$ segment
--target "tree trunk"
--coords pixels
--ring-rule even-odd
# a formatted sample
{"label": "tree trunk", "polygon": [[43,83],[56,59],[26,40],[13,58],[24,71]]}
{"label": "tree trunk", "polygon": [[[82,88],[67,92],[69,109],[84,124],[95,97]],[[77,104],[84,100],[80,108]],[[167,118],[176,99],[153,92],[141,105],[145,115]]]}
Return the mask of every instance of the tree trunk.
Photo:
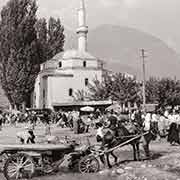
{"label": "tree trunk", "polygon": [[12,110],[13,108],[13,106],[10,102],[9,104],[9,110]]}
{"label": "tree trunk", "polygon": [[25,112],[26,110],[26,103],[27,102],[23,101],[22,106],[22,112]]}
{"label": "tree trunk", "polygon": [[17,108],[18,108],[16,104],[14,106],[14,110],[16,110],[17,112]]}
{"label": "tree trunk", "polygon": [[131,104],[128,100],[128,109],[131,114]]}
{"label": "tree trunk", "polygon": [[122,106],[123,108],[123,112],[124,112],[126,107],[124,102]]}

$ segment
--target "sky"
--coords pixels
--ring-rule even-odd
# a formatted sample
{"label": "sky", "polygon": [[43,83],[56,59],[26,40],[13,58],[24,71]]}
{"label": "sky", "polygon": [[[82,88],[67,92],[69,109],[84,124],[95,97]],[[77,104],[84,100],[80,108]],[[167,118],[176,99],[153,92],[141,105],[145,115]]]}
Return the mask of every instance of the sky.
{"label": "sky", "polygon": [[[159,38],[171,47],[175,49],[180,54],[180,19],[179,21],[180,13],[180,0],[85,0],[87,12],[87,22],[90,29],[96,28],[98,26],[104,24],[110,24],[130,27],[146,32]],[[74,30],[77,26],[77,9],[79,6],[79,0],[37,0],[39,8],[38,11],[38,16],[47,18],[51,16],[55,17],[59,17],[64,25],[68,29]],[[5,4],[7,0],[0,0],[0,8]]]}

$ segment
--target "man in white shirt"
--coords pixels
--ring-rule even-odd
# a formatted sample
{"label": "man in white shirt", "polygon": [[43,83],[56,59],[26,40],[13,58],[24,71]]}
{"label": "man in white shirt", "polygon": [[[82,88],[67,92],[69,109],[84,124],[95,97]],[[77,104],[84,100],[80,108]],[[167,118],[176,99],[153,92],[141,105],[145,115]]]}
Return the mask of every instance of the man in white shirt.
{"label": "man in white shirt", "polygon": [[145,119],[143,123],[144,129],[144,131],[149,131],[150,129],[151,117],[151,113],[147,113],[145,116]]}

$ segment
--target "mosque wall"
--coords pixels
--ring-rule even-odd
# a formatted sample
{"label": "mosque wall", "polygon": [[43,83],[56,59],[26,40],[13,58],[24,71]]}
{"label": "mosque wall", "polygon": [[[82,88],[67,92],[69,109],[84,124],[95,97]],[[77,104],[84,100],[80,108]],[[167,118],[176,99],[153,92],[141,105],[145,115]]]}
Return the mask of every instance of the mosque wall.
{"label": "mosque wall", "polygon": [[73,100],[73,97],[69,95],[69,89],[72,88],[73,90],[73,78],[71,77],[61,77],[51,76],[53,77],[48,77],[48,83],[50,84],[49,89],[48,95],[49,97],[49,101],[47,106],[50,108],[52,108],[52,104],[56,102],[61,103],[68,102]]}
{"label": "mosque wall", "polygon": [[93,81],[96,77],[99,80],[103,79],[102,78],[102,71],[100,70],[74,70],[74,76],[73,78],[75,83],[74,84],[74,89],[78,90],[82,90],[82,89],[86,91],[88,91],[88,85],[85,84],[85,79],[88,79],[88,83],[91,83],[91,85]]}
{"label": "mosque wall", "polygon": [[[98,61],[94,60],[90,60],[74,59],[70,59],[66,60],[59,60],[59,65],[60,63],[61,67],[60,66],[58,67],[63,69],[66,68],[77,68],[75,67],[82,68],[80,67],[85,68],[87,67],[88,68],[92,67],[93,68],[97,68],[98,66]],[[84,67],[84,61],[85,63],[86,61],[85,65],[86,64]]]}
{"label": "mosque wall", "polygon": [[87,38],[88,28],[86,25],[86,15],[85,4],[83,0],[81,0],[80,7],[78,11],[78,24],[79,26],[77,30],[78,40],[78,50],[71,50],[65,51],[62,55],[62,53],[55,55],[51,60],[41,64],[41,71],[36,81],[35,88],[35,92],[36,96],[35,101],[36,108],[52,108],[53,103],[68,103],[74,101],[74,94],[77,90],[81,90],[88,91],[88,84],[91,84],[95,78],[102,82],[102,67],[100,67],[99,61],[93,56],[87,52]]}
{"label": "mosque wall", "polygon": [[61,62],[62,67],[60,68],[64,68],[64,67],[68,68],[72,68],[73,60],[71,59],[67,60],[62,60],[58,61]]}
{"label": "mosque wall", "polygon": [[[46,76],[37,81],[35,86],[36,90],[36,101],[35,99],[36,108],[53,108],[53,103],[66,103],[74,101],[74,96],[76,91],[81,90],[88,91],[88,84],[93,82],[95,78],[99,79],[101,82],[102,76],[102,71],[100,70],[74,70],[72,76],[59,76],[53,75],[55,76]],[[70,90],[71,88],[72,93],[71,95],[70,92],[71,94]]]}
{"label": "mosque wall", "polygon": [[[77,59],[78,60],[73,61],[73,67],[79,67],[86,68],[90,67],[97,68],[98,66],[97,61],[93,60],[83,60],[85,61],[81,60]],[[84,62],[86,62],[86,66],[84,66]]]}

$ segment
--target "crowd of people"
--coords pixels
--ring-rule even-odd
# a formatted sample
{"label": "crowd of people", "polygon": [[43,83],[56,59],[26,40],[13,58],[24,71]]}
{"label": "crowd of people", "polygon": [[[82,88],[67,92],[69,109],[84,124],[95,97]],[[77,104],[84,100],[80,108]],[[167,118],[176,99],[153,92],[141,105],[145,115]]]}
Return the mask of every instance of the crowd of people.
{"label": "crowd of people", "polygon": [[137,111],[134,111],[131,116],[131,120],[134,120],[139,123],[143,125],[143,129],[145,130],[149,130],[150,129],[149,125],[150,123],[148,122],[152,122],[157,123],[159,139],[168,137],[167,138],[167,141],[172,145],[180,144],[180,113],[179,109],[175,108],[173,109],[162,111],[162,110],[150,112],[145,113],[147,114],[142,114]]}
{"label": "crowd of people", "polygon": [[[67,127],[74,131],[75,134],[84,133],[88,133],[90,128],[99,129],[106,127],[113,123],[114,120],[127,123],[130,121],[136,124],[138,128],[140,128],[147,132],[150,129],[149,122],[153,122],[157,124],[158,130],[159,139],[167,137],[167,140],[171,145],[180,144],[180,112],[177,108],[169,110],[161,111],[151,111],[144,113],[138,109],[132,111],[128,111],[120,113],[112,110],[109,112],[103,111],[102,113],[98,108],[96,111],[92,112],[85,113],[80,111],[69,111],[67,112],[63,111],[53,112],[49,115],[46,111],[40,116],[34,111],[29,111],[22,113],[0,112],[0,130],[3,124],[9,124],[14,126],[18,123],[24,122],[29,124],[28,126],[28,130],[31,134],[38,122],[44,123],[46,127],[45,133],[46,135],[51,134],[50,129],[50,123],[60,127],[65,128]],[[110,118],[109,114],[115,119]],[[97,131],[100,132],[100,130]]]}
{"label": "crowd of people", "polygon": [[158,133],[157,136],[160,141],[163,138],[167,138],[167,141],[172,145],[180,145],[180,111],[177,109],[173,109],[162,111],[151,111],[144,113],[138,109],[136,110],[135,110],[130,113],[128,111],[124,113],[116,113],[112,111],[110,115],[104,119],[106,120],[101,123],[97,123],[97,128],[98,126],[97,133],[97,142],[102,136],[102,130],[104,126],[103,124],[104,123],[108,124],[108,128],[109,126],[112,130],[115,128],[115,124],[117,124],[117,122],[125,122],[123,123],[127,124],[130,122],[134,123],[139,130],[143,132],[149,131],[150,130],[150,126],[153,122],[157,128]]}
{"label": "crowd of people", "polygon": [[80,114],[82,113],[78,111],[66,112],[57,112],[58,115],[54,117],[56,117],[56,123],[62,127],[70,127],[75,130],[73,131],[76,133],[84,133],[89,131],[89,127],[92,127],[97,129],[99,128],[106,127],[110,124],[114,124],[111,122],[114,121],[112,117],[115,117],[116,120],[122,122],[128,123],[129,121],[134,122],[137,126],[139,128],[144,130],[142,131],[148,131],[150,128],[150,122],[156,123],[158,128],[158,137],[159,139],[167,137],[167,141],[172,145],[180,144],[180,111],[177,107],[172,109],[164,110],[165,111],[160,110],[148,111],[144,113],[139,109],[135,109],[137,110],[123,112],[121,113],[111,110],[111,112],[101,112],[97,109],[94,113],[89,113],[88,115]]}
{"label": "crowd of people", "polygon": [[4,125],[14,125],[14,127],[17,123],[30,122],[36,123],[38,119],[38,117],[37,117],[35,112],[27,112],[23,113],[16,111],[18,112],[6,112],[0,111],[0,122],[1,126]]}

